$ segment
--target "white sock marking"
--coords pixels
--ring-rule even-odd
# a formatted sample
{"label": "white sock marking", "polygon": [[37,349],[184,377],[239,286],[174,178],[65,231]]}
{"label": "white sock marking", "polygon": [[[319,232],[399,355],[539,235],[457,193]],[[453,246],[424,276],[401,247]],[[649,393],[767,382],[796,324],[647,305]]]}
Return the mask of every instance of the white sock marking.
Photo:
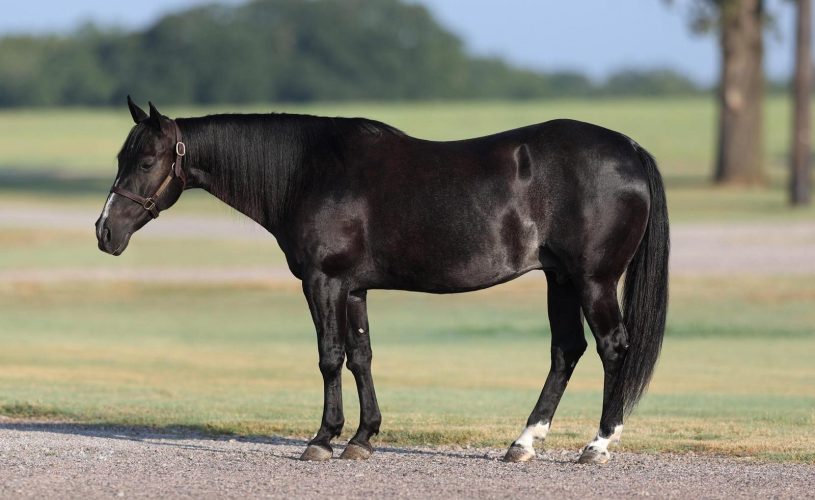
{"label": "white sock marking", "polygon": [[528,426],[524,429],[514,444],[520,446],[529,451],[535,452],[533,445],[536,440],[544,440],[550,427],[549,423],[540,423]]}
{"label": "white sock marking", "polygon": [[621,434],[623,429],[623,425],[619,425],[614,428],[613,434],[609,437],[605,438],[600,436],[599,432],[593,440],[589,443],[587,447],[597,449],[603,451],[607,451],[608,447],[612,442],[615,443],[619,442],[621,438]]}

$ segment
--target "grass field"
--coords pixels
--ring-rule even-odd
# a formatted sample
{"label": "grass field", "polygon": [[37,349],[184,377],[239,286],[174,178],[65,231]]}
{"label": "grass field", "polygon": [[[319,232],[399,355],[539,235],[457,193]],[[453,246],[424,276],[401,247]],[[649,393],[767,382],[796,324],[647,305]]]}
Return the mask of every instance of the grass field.
{"label": "grass field", "polygon": [[[630,135],[655,155],[667,180],[674,217],[679,220],[738,219],[762,217],[790,217],[786,207],[786,157],[790,119],[788,101],[779,97],[768,99],[766,110],[766,171],[770,189],[713,189],[709,183],[715,133],[715,111],[713,99],[698,97],[677,99],[563,100],[559,101],[509,102],[412,103],[396,104],[359,103],[205,108],[160,108],[169,116],[193,116],[219,112],[300,112],[331,116],[365,116],[390,123],[417,137],[440,140],[458,139],[477,136],[561,117],[580,119],[603,125]],[[124,103],[120,109],[102,110],[69,109],[38,111],[0,111],[0,195],[8,202],[25,202],[34,194],[48,195],[52,203],[63,204],[101,203],[99,199],[109,187],[115,172],[115,155],[132,124]],[[215,205],[205,202],[183,203],[177,210],[212,210]],[[813,216],[815,209],[795,212],[794,217]]]}
{"label": "grass field", "polygon": [[[298,287],[217,287],[129,285],[31,286],[2,290],[1,299],[0,412],[10,416],[64,418],[93,423],[162,426],[184,426],[220,432],[306,436],[315,431],[321,407],[321,389],[313,331]],[[759,280],[674,280],[672,312],[663,357],[650,394],[626,426],[625,450],[693,450],[815,462],[815,439],[810,431],[815,421],[815,369],[811,362],[814,293],[804,278],[789,278],[757,293]],[[441,297],[393,292],[373,292],[369,300],[375,353],[374,369],[385,421],[379,441],[402,444],[482,444],[504,446],[515,437],[536,398],[548,368],[548,330],[544,309],[545,285],[541,280],[529,279],[492,290],[456,296]],[[591,348],[579,366],[564,399],[546,446],[578,449],[596,429],[601,399],[601,368]],[[345,376],[347,432],[354,430],[358,412],[352,378]]]}
{"label": "grass field", "polygon": [[[296,283],[218,286],[87,282],[43,284],[16,282],[0,284],[0,415],[23,418],[54,418],[104,424],[184,426],[216,432],[308,436],[317,430],[322,398],[313,327]],[[627,423],[622,448],[643,451],[700,451],[815,463],[815,368],[810,360],[815,348],[815,287],[811,276],[758,277],[746,273],[727,277],[675,276],[664,354],[649,395]],[[537,396],[549,366],[545,281],[531,278],[477,293],[443,297],[392,292],[371,292],[370,309],[375,356],[374,371],[385,421],[379,443],[504,446],[517,436]],[[131,123],[125,107],[115,110],[0,111],[0,209],[88,213],[87,230],[11,227],[0,218],[0,270],[131,268],[205,268],[217,266],[280,266],[284,262],[272,239],[166,238],[135,238],[125,255],[116,260],[97,251],[91,225],[106,196],[114,171],[113,158]],[[672,220],[677,224],[762,219],[784,222],[815,217],[815,209],[789,211],[783,190],[788,112],[784,100],[770,99],[767,110],[767,189],[715,189],[707,183],[713,139],[713,102],[700,98],[674,101],[642,100],[536,102],[532,103],[358,104],[274,108],[328,115],[360,115],[380,119],[424,138],[451,139],[478,135],[558,117],[580,118],[618,129],[634,137],[657,156],[667,179]],[[592,345],[580,364],[559,410],[546,447],[578,449],[596,430],[601,398],[601,368]],[[221,215],[228,211],[200,193],[187,193],[177,206],[154,225],[178,215]],[[346,435],[354,430],[358,412],[352,378],[345,377]],[[214,109],[163,109],[168,114],[192,115],[218,111]]]}

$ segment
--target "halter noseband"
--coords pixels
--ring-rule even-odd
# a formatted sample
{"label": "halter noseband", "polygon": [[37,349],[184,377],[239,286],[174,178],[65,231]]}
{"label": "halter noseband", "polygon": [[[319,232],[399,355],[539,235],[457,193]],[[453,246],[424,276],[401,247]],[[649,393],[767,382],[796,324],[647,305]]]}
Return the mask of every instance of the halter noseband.
{"label": "halter noseband", "polygon": [[182,182],[182,191],[186,185],[186,175],[182,167],[182,161],[186,153],[186,149],[185,145],[181,140],[180,130],[176,122],[171,120],[171,122],[175,130],[175,160],[167,176],[153,195],[147,198],[114,185],[111,189],[111,193],[118,194],[135,202],[142,206],[150,214],[153,219],[158,218],[159,212],[156,203],[159,198],[169,185],[174,177],[178,177]]}

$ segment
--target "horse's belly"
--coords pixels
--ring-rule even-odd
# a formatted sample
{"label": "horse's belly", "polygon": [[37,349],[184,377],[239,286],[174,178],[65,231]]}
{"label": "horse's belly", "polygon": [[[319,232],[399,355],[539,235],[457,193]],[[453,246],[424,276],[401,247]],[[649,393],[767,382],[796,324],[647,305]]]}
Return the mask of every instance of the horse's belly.
{"label": "horse's belly", "polygon": [[379,255],[381,269],[394,288],[433,292],[452,292],[479,289],[509,280],[532,269],[540,268],[538,235],[535,225],[530,222],[523,223],[517,215],[497,218],[495,224],[482,224],[462,230],[462,226],[453,225],[445,230],[434,231],[431,237],[421,232],[413,234],[414,238],[399,238],[400,243]]}
{"label": "horse's belly", "polygon": [[388,275],[386,280],[383,284],[386,288],[435,293],[451,293],[471,291],[485,288],[511,280],[533,269],[540,268],[540,264],[536,262],[529,262],[526,266],[517,268],[504,265],[486,264],[479,266],[465,266],[452,269],[446,269],[418,268],[394,270]]}

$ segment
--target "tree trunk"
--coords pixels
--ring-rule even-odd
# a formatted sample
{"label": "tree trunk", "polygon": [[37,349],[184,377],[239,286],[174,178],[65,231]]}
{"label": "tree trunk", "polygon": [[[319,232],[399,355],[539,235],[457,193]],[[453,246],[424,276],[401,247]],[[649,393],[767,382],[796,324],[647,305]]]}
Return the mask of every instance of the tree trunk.
{"label": "tree trunk", "polygon": [[793,96],[793,113],[794,111],[791,151],[791,168],[790,200],[793,205],[808,205],[811,201],[810,134],[810,102],[812,78],[811,45],[811,0],[797,0],[796,57]]}
{"label": "tree trunk", "polygon": [[720,44],[722,61],[722,70],[719,93],[720,106],[718,151],[715,172],[715,181],[720,184],[755,184],[763,182],[763,103],[764,97],[762,23],[763,17],[763,0],[724,0],[721,4]]}

